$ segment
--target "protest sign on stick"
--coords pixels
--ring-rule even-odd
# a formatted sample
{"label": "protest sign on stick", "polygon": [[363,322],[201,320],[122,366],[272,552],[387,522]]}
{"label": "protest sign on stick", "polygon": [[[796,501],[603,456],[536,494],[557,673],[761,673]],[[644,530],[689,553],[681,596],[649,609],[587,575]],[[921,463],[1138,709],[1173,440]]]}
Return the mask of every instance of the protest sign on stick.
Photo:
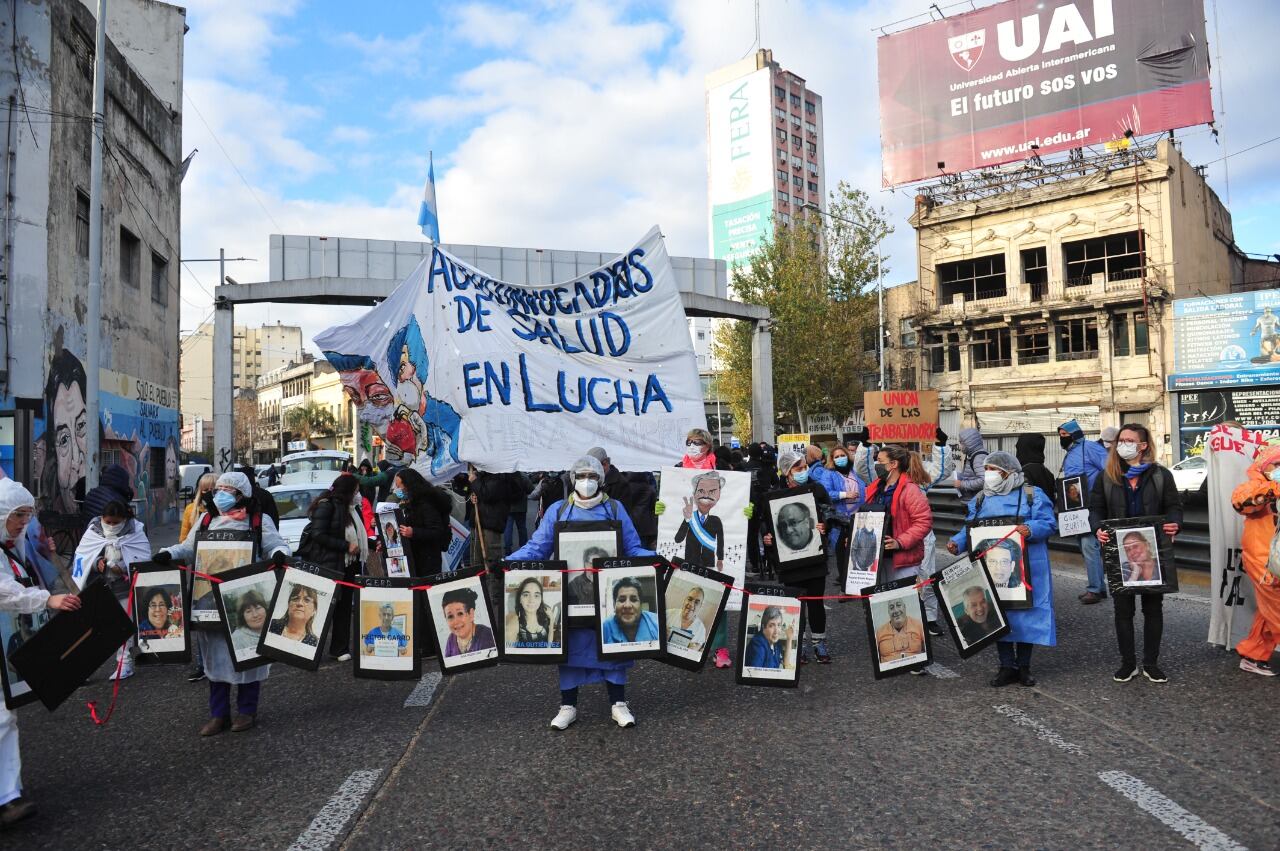
{"label": "protest sign on stick", "polygon": [[897,390],[899,391],[864,392],[864,407],[870,440],[874,443],[930,443],[934,442],[938,421],[938,391]]}

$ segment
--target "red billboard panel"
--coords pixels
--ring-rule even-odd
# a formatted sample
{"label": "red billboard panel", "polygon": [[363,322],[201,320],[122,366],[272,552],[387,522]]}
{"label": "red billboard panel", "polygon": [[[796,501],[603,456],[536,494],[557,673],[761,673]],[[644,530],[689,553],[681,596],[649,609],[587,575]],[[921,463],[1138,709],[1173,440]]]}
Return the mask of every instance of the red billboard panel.
{"label": "red billboard panel", "polygon": [[1040,155],[1119,139],[1129,128],[1139,135],[1208,122],[1213,120],[1202,0],[1010,0],[878,39],[879,86],[884,185],[889,186],[1028,158],[1036,145]]}

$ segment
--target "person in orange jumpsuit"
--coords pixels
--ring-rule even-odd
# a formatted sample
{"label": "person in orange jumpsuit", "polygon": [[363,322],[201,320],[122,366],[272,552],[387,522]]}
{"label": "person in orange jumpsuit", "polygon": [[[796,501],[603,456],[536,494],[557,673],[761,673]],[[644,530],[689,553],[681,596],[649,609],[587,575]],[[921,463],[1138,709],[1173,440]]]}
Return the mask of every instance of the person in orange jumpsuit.
{"label": "person in orange jumpsuit", "polygon": [[1232,506],[1245,517],[1241,543],[1243,569],[1252,581],[1255,591],[1256,613],[1250,633],[1236,645],[1242,670],[1265,676],[1276,676],[1269,661],[1280,641],[1280,578],[1270,572],[1267,565],[1271,544],[1277,529],[1276,503],[1280,493],[1280,445],[1262,449],[1248,469],[1246,481],[1235,488],[1232,494]]}

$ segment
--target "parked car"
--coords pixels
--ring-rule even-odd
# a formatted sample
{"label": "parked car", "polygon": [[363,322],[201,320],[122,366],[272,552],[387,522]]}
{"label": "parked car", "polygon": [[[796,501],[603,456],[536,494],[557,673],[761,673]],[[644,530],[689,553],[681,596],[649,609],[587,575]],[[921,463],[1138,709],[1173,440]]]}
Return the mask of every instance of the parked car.
{"label": "parked car", "polygon": [[280,516],[279,530],[281,535],[288,543],[291,549],[297,549],[302,533],[308,522],[308,512],[313,502],[328,490],[328,484],[304,484],[280,484],[267,489],[275,500]]}
{"label": "parked car", "polygon": [[184,464],[179,466],[178,497],[183,500],[193,499],[195,486],[202,475],[212,471],[212,466],[208,464]]}
{"label": "parked car", "polygon": [[1206,491],[1207,463],[1204,457],[1198,455],[1187,457],[1173,466],[1171,470],[1175,482],[1180,492],[1187,494],[1196,494],[1203,495]]}
{"label": "parked car", "polygon": [[281,460],[284,470],[279,480],[279,484],[321,484],[328,486],[340,475],[343,465],[351,462],[351,454],[343,451],[327,450],[317,450],[287,454]]}

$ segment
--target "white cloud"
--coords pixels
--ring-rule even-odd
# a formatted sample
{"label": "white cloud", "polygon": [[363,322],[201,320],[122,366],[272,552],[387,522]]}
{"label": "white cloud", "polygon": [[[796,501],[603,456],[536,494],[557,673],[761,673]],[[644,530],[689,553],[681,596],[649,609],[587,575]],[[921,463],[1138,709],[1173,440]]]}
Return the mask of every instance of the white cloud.
{"label": "white cloud", "polygon": [[361,145],[365,144],[373,139],[374,134],[366,128],[348,125],[336,125],[330,133],[330,140],[334,142]]}
{"label": "white cloud", "polygon": [[381,74],[391,73],[408,74],[416,73],[422,62],[422,52],[429,32],[424,30],[397,38],[390,38],[380,34],[372,38],[366,38],[350,32],[339,34],[332,39],[333,43],[350,51],[360,58],[362,67],[370,73]]}

